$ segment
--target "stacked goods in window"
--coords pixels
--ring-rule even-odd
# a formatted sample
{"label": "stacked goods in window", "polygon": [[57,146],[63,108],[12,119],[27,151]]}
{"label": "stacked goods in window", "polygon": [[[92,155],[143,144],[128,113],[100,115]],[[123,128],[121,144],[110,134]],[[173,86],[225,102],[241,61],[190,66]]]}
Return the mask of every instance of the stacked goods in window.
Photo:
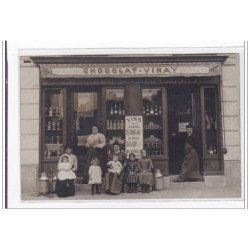
{"label": "stacked goods in window", "polygon": [[60,104],[60,91],[58,91],[52,90],[54,91],[49,91],[47,92],[45,97],[44,118],[44,127],[45,135],[44,142],[45,146],[44,147],[44,157],[47,159],[55,158],[59,158],[63,153],[63,109]]}
{"label": "stacked goods in window", "polygon": [[107,144],[119,143],[121,146],[124,144],[125,134],[125,119],[124,98],[124,89],[107,89],[106,92],[106,130]]}
{"label": "stacked goods in window", "polygon": [[149,155],[153,156],[154,155],[164,155],[163,138],[163,126],[162,103],[162,89],[143,89],[142,94],[142,101],[143,99],[142,108],[143,119],[144,137],[144,147]]}

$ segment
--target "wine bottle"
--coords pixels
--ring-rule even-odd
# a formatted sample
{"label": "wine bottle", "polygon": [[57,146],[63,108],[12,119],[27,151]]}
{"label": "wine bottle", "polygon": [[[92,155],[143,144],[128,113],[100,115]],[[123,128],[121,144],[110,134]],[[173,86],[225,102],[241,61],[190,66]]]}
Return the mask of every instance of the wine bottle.
{"label": "wine bottle", "polygon": [[157,115],[158,115],[158,107],[159,106],[155,105],[154,114]]}
{"label": "wine bottle", "polygon": [[159,106],[158,113],[160,115],[162,115],[162,108],[163,107]]}
{"label": "wine bottle", "polygon": [[54,120],[52,123],[52,130],[56,130],[56,124]]}
{"label": "wine bottle", "polygon": [[48,122],[47,129],[47,130],[51,130],[51,122]]}
{"label": "wine bottle", "polygon": [[60,123],[60,121],[58,121],[57,124],[57,130],[61,130]]}
{"label": "wine bottle", "polygon": [[149,115],[150,113],[149,105],[147,105],[146,108],[146,115]]}
{"label": "wine bottle", "polygon": [[117,130],[117,122],[118,121],[114,120],[113,129],[116,130]]}
{"label": "wine bottle", "polygon": [[114,108],[114,115],[117,115],[118,113],[117,103],[116,105],[115,103]]}
{"label": "wine bottle", "polygon": [[49,116],[52,117],[53,115],[53,111],[52,107],[50,107],[49,112]]}
{"label": "wine bottle", "polygon": [[151,105],[150,111],[150,115],[154,115],[155,112],[154,111],[153,105],[152,107]]}
{"label": "wine bottle", "polygon": [[124,120],[121,120],[121,124],[120,124],[122,131],[124,128]]}
{"label": "wine bottle", "polygon": [[112,103],[110,106],[110,113],[109,111],[110,115],[112,115],[114,114],[114,109]]}
{"label": "wine bottle", "polygon": [[120,115],[122,115],[123,114],[122,109],[122,105],[120,103],[118,111],[119,116]]}
{"label": "wine bottle", "polygon": [[113,130],[113,122],[114,121],[110,120],[109,127],[110,130]]}

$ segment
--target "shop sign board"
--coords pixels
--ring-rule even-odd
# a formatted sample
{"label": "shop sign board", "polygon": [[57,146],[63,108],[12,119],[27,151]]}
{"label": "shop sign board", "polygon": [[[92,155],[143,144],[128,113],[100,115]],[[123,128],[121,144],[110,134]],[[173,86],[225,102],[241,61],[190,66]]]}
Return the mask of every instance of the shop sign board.
{"label": "shop sign board", "polygon": [[135,157],[139,157],[143,148],[143,117],[141,116],[126,116],[125,119],[125,150],[127,155],[131,154],[129,153],[133,153],[137,156]]}
{"label": "shop sign board", "polygon": [[155,63],[147,64],[144,63],[136,64],[130,63],[132,64],[97,64],[76,64],[67,65],[51,64],[41,64],[41,74],[42,78],[69,77],[134,77],[160,77],[183,76],[190,76],[195,75],[199,76],[206,75],[220,75],[221,65],[220,63],[202,63],[198,64],[188,63],[172,63],[174,64],[164,63],[159,64]]}

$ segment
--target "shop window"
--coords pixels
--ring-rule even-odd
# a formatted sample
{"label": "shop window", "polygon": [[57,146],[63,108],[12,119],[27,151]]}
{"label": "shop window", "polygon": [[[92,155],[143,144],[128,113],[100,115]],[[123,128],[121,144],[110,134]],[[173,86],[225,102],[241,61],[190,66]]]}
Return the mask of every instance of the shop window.
{"label": "shop window", "polygon": [[92,127],[97,125],[98,123],[98,102],[97,93],[95,92],[78,92],[74,93],[74,110],[73,108],[74,116],[74,123],[73,125],[75,133],[75,151],[77,155],[84,155],[86,150],[85,146],[87,141],[87,137],[92,133]]}
{"label": "shop window", "polygon": [[206,154],[218,154],[218,128],[217,119],[216,98],[216,93],[214,88],[205,88],[204,91],[204,101],[205,121],[205,142],[206,140],[205,146]]}
{"label": "shop window", "polygon": [[148,155],[164,155],[163,140],[163,123],[162,100],[162,89],[152,88],[148,88],[146,89],[142,89],[143,121],[144,132],[143,141],[144,147],[147,151]]}
{"label": "shop window", "polygon": [[45,136],[44,141],[44,159],[50,159],[52,158],[57,159],[62,155],[63,151],[63,120],[64,116],[63,103],[63,90],[45,90],[45,94],[44,117],[44,128],[43,126]]}
{"label": "shop window", "polygon": [[115,143],[119,143],[120,144],[122,149],[124,149],[125,131],[124,133],[125,127],[125,118],[124,120],[125,115],[124,98],[124,89],[120,88],[114,89],[112,88],[108,88],[110,89],[106,89],[105,95],[106,113],[106,133],[107,143],[108,147],[113,147],[111,146]]}

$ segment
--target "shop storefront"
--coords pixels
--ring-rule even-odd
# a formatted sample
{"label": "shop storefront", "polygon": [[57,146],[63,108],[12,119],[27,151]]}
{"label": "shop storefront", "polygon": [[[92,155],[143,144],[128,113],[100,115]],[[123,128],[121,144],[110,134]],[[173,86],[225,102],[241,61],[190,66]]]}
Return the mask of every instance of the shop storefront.
{"label": "shop storefront", "polygon": [[[86,177],[88,167],[86,163],[87,148],[85,147],[87,137],[91,132],[91,127],[96,124],[101,132],[106,136],[107,150],[115,143],[119,143],[127,153],[132,152],[137,154],[144,147],[152,159],[155,167],[160,169],[164,176],[179,174],[184,154],[184,148],[186,137],[186,125],[192,126],[197,140],[197,148],[200,158],[200,174],[205,175],[223,175],[224,171],[223,162],[223,152],[221,102],[221,87],[222,65],[227,56],[179,56],[175,57],[161,56],[120,57],[116,56],[100,57],[31,57],[32,61],[38,65],[40,73],[40,171],[52,172],[56,171],[57,162],[66,145],[71,145],[79,161],[77,176]],[[138,124],[133,129],[129,128],[131,121]]]}

